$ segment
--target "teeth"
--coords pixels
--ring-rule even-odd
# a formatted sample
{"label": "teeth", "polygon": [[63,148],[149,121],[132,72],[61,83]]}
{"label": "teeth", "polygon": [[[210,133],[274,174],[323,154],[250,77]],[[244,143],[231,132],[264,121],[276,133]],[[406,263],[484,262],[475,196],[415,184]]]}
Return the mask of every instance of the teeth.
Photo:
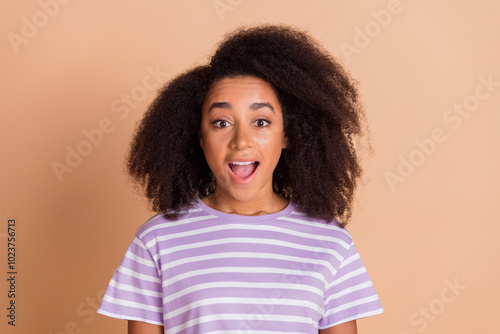
{"label": "teeth", "polygon": [[254,163],[257,161],[248,161],[246,162],[231,162],[231,164],[238,165],[249,165]]}

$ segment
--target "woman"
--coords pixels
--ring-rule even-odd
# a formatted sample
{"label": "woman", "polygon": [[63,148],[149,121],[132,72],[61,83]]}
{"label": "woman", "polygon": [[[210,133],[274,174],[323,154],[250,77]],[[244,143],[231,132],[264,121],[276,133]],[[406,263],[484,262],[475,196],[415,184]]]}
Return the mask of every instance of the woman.
{"label": "woman", "polygon": [[289,27],[266,25],[254,28],[237,30],[222,42],[208,65],[197,67],[179,76],[165,86],[149,109],[136,132],[128,158],[128,171],[144,188],[154,210],[160,213],[141,226],[109,285],[98,312],[129,321],[129,333],[236,333],[356,333],[356,319],[384,312],[350,234],[344,228],[350,217],[353,194],[362,171],[351,138],[363,133],[362,112],[355,86],[340,65],[305,33]]}

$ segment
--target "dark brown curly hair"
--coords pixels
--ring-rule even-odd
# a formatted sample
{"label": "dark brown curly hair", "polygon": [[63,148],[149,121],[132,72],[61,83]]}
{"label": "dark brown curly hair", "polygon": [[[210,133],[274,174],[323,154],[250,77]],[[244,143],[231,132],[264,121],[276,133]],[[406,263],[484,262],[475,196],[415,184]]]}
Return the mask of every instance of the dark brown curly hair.
{"label": "dark brown curly hair", "polygon": [[205,66],[199,66],[178,76],[164,86],[147,111],[136,131],[127,159],[128,172],[143,188],[155,211],[165,213],[168,217],[177,218],[183,211],[192,206],[197,196],[205,196],[206,185],[210,183],[212,175],[201,149],[198,136],[201,122],[201,110],[205,94],[212,83],[222,78],[244,75],[256,76],[270,83],[275,89],[283,110],[284,130],[288,140],[288,147],[284,149],[273,175],[274,191],[284,197],[296,201],[300,210],[309,216],[330,221],[335,219],[344,227],[351,216],[351,206],[357,182],[362,173],[358,153],[353,144],[353,135],[357,138],[364,133],[364,114],[354,82],[338,62],[305,32],[289,26],[279,25],[265,25],[251,28],[241,28],[228,35]]}

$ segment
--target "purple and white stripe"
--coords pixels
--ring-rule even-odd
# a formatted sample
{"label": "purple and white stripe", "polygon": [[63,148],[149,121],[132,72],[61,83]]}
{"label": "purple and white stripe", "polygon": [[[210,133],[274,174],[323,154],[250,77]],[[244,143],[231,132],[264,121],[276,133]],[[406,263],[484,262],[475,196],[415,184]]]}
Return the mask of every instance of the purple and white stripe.
{"label": "purple and white stripe", "polygon": [[296,206],[292,201],[282,212],[259,216],[243,216],[224,213],[214,210],[198,200],[197,205],[177,221],[169,221],[162,215],[156,215],[138,229],[135,237],[110,283],[97,313],[121,319],[137,320],[164,326],[165,333],[193,334],[198,333],[317,333],[319,329],[383,312],[380,302],[363,263],[349,233],[334,222],[330,224],[310,218],[297,211]]}

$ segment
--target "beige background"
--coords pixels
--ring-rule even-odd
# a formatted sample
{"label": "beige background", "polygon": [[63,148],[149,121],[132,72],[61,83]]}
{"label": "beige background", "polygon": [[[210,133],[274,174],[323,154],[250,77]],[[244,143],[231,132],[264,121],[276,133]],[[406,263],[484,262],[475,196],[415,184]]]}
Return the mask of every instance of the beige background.
{"label": "beige background", "polygon": [[[307,29],[341,60],[359,82],[368,115],[375,154],[366,161],[366,185],[358,194],[358,202],[350,228],[385,308],[386,313],[359,321],[360,333],[401,334],[428,333],[499,333],[500,290],[499,286],[500,142],[500,65],[500,3],[496,1],[426,1],[422,0],[344,1],[262,1],[239,0],[171,1],[108,1],[0,1],[1,103],[0,259],[2,271],[0,287],[1,333],[125,333],[125,322],[93,314],[102,293],[138,227],[151,215],[144,200],[135,194],[123,171],[123,160],[134,127],[159,85],[193,65],[203,63],[223,34],[242,24],[283,22]],[[17,218],[18,272],[17,327],[7,326],[7,219]],[[70,150],[83,152],[81,159],[66,160]],[[67,170],[54,171],[54,165],[66,165]],[[463,105],[463,117],[452,109]],[[85,134],[93,134],[93,144]]]}

